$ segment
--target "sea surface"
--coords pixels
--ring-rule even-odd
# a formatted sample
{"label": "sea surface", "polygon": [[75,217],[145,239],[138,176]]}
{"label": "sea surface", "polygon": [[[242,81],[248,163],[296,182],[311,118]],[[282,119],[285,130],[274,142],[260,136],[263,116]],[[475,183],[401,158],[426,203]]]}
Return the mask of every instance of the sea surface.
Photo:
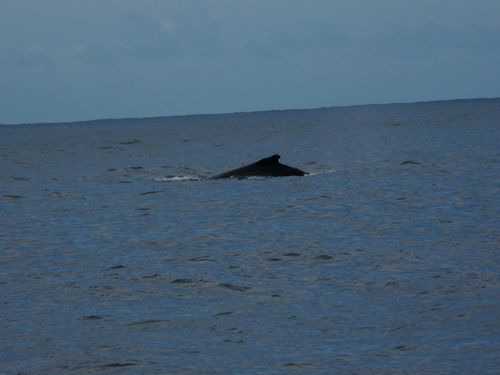
{"label": "sea surface", "polygon": [[[490,99],[211,115],[94,121],[73,123],[0,126],[0,374],[464,374],[498,374],[500,366],[500,219],[500,99]],[[311,175],[299,177],[206,180],[210,176],[278,153],[283,163],[308,171]]]}

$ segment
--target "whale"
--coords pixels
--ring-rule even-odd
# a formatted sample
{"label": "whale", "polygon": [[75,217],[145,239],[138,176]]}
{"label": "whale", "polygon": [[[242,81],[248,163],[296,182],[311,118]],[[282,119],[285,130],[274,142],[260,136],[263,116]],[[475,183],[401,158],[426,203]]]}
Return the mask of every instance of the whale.
{"label": "whale", "polygon": [[308,173],[299,169],[282,164],[279,162],[280,156],[276,154],[260,160],[254,163],[213,176],[208,179],[240,178],[244,178],[257,176],[262,177],[273,177],[296,176],[303,176]]}

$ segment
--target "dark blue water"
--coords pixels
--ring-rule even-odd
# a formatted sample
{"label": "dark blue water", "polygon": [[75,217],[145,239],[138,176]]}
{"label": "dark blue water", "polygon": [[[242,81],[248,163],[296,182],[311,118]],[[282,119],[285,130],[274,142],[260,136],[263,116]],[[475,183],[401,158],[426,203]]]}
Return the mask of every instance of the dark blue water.
{"label": "dark blue water", "polygon": [[[500,100],[484,100],[225,115],[109,121],[89,123],[0,127],[0,374],[150,374],[423,373],[498,373],[500,342],[499,310]],[[282,155],[282,162],[311,172],[311,176],[239,180],[207,180],[203,178],[276,153]]]}

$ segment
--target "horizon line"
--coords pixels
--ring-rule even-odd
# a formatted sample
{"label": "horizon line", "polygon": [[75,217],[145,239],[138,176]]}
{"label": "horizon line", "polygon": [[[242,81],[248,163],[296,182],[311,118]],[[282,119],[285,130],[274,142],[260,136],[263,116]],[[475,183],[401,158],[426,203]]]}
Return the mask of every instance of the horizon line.
{"label": "horizon line", "polygon": [[117,117],[101,118],[82,120],[57,121],[51,122],[50,121],[36,122],[6,123],[0,123],[0,126],[6,127],[17,126],[42,125],[53,125],[91,123],[107,121],[142,120],[153,119],[164,119],[184,117],[226,116],[232,115],[273,112],[298,111],[307,111],[329,109],[351,108],[356,107],[380,106],[401,105],[425,104],[448,102],[471,101],[500,100],[500,97],[482,97],[478,98],[439,99],[437,100],[406,102],[397,102],[377,103],[359,104],[332,106],[310,107],[302,108],[274,109],[269,109],[250,111],[221,112],[213,113],[197,113],[191,114],[165,115],[137,117]]}

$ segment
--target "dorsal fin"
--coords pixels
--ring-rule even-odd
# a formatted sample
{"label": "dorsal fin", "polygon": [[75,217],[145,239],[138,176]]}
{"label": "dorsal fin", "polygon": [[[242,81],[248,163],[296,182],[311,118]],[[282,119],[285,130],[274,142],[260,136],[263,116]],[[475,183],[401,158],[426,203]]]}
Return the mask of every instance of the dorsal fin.
{"label": "dorsal fin", "polygon": [[255,164],[262,165],[273,165],[278,163],[280,158],[280,155],[276,154],[274,155],[260,160]]}

